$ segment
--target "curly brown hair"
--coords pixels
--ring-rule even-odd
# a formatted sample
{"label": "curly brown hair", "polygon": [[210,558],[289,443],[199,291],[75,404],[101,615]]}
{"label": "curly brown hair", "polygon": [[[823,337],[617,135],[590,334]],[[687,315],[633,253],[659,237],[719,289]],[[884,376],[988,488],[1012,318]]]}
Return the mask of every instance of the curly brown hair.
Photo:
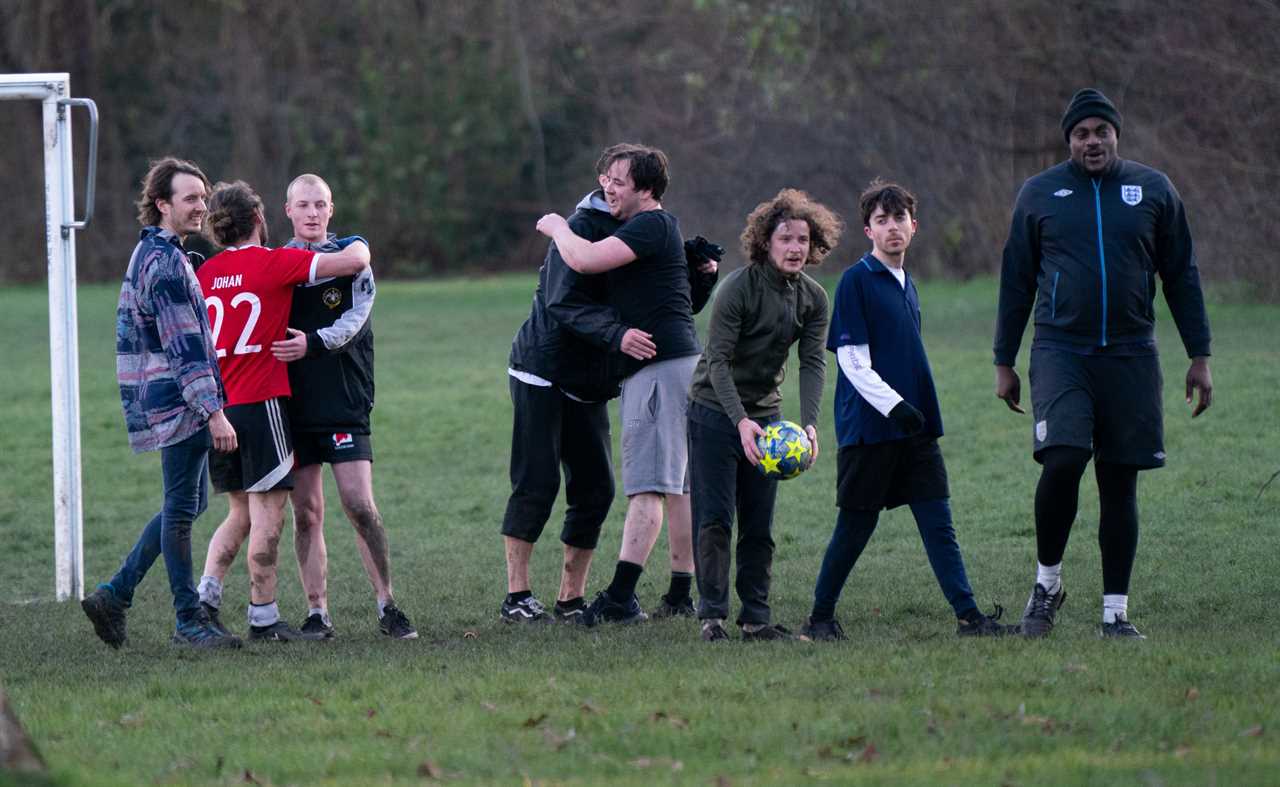
{"label": "curly brown hair", "polygon": [[158,226],[164,218],[155,203],[160,200],[171,201],[173,194],[173,178],[179,174],[189,174],[201,180],[207,192],[210,188],[210,182],[197,165],[192,162],[168,156],[152,162],[149,170],[142,181],[140,193],[135,203],[138,221],[144,226]]}
{"label": "curly brown hair", "polygon": [[[238,180],[232,183],[220,182],[215,185],[210,199],[206,226],[213,242],[223,247],[233,246],[247,239],[252,235],[258,216],[263,215],[263,202],[253,188],[243,181]],[[265,220],[262,225],[262,243],[267,243]]]}
{"label": "curly brown hair", "polygon": [[823,260],[837,245],[844,228],[844,223],[838,215],[821,203],[814,200],[805,192],[797,189],[784,188],[772,199],[756,206],[747,219],[746,225],[740,237],[742,251],[750,264],[768,263],[771,236],[780,223],[796,219],[803,220],[808,224],[810,232],[810,245],[806,265],[819,265]]}

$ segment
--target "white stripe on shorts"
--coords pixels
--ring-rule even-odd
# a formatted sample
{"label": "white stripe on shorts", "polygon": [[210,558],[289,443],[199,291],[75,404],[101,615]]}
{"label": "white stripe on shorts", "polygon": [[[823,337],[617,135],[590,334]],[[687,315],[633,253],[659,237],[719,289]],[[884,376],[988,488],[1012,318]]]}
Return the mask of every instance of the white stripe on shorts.
{"label": "white stripe on shorts", "polygon": [[264,402],[271,434],[271,441],[276,453],[278,465],[257,482],[244,491],[252,493],[270,491],[281,479],[291,471],[294,463],[294,456],[291,450],[286,453],[285,449],[288,444],[285,434],[282,414],[278,398],[274,398]]}

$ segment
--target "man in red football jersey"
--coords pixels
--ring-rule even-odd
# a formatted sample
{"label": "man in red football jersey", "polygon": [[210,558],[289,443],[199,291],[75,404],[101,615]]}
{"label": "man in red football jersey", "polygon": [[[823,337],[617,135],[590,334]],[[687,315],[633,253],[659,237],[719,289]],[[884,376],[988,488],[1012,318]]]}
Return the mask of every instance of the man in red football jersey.
{"label": "man in red football jersey", "polygon": [[[205,298],[220,367],[227,393],[227,416],[241,437],[238,451],[211,460],[210,472],[216,490],[230,493],[232,510],[248,510],[250,571],[249,639],[281,641],[304,638],[281,619],[275,599],[278,545],[283,521],[283,508],[293,484],[291,473],[294,461],[288,418],[282,400],[291,394],[286,365],[270,353],[271,343],[285,337],[294,285],[326,277],[351,275],[368,267],[369,247],[358,240],[337,253],[321,253],[300,249],[265,249],[268,233],[261,198],[243,181],[216,184],[210,202],[207,224],[215,241],[226,249],[205,263],[197,273]],[[225,548],[226,534],[221,526],[210,542],[210,554]],[[211,604],[210,616],[218,625],[216,604]]]}

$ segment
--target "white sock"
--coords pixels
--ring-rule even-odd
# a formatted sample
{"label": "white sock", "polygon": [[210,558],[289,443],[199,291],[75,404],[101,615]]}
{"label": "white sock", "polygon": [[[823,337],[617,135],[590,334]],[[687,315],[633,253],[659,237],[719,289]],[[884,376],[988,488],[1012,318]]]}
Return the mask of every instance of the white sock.
{"label": "white sock", "polygon": [[1119,594],[1103,594],[1103,623],[1115,623],[1118,619],[1123,620],[1127,620],[1127,594],[1123,595]]}
{"label": "white sock", "polygon": [[325,626],[332,626],[331,620],[326,608],[311,607],[308,612],[308,616],[319,614]]}
{"label": "white sock", "polygon": [[1041,585],[1050,595],[1055,594],[1061,590],[1061,577],[1062,563],[1052,566],[1046,566],[1037,562],[1037,584]]}
{"label": "white sock", "polygon": [[380,620],[385,614],[385,608],[394,603],[390,597],[386,599],[378,599],[377,603],[378,616]]}
{"label": "white sock", "polygon": [[216,609],[220,609],[223,589],[221,581],[217,578],[209,575],[202,576],[197,590],[200,598],[200,601]]}
{"label": "white sock", "polygon": [[261,605],[250,604],[248,608],[248,621],[249,625],[259,627],[269,626],[277,622],[280,618],[277,603],[273,601],[267,604]]}

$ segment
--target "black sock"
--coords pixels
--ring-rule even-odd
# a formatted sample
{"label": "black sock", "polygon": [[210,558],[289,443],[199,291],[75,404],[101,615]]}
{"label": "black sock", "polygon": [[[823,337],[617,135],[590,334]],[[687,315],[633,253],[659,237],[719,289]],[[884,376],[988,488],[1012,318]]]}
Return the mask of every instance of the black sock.
{"label": "black sock", "polygon": [[507,594],[506,601],[507,604],[514,604],[529,598],[533,595],[530,589],[523,591]]}
{"label": "black sock", "polygon": [[584,597],[580,596],[562,601],[557,600],[555,607],[565,612],[566,611],[583,608],[585,605]]}
{"label": "black sock", "polygon": [[690,593],[692,585],[693,575],[687,572],[672,571],[669,588],[666,595],[666,599],[670,602],[679,601],[690,598]]}
{"label": "black sock", "polygon": [[644,568],[637,564],[620,560],[616,566],[614,577],[610,585],[606,590],[611,599],[618,603],[627,603],[635,593],[636,586]]}

